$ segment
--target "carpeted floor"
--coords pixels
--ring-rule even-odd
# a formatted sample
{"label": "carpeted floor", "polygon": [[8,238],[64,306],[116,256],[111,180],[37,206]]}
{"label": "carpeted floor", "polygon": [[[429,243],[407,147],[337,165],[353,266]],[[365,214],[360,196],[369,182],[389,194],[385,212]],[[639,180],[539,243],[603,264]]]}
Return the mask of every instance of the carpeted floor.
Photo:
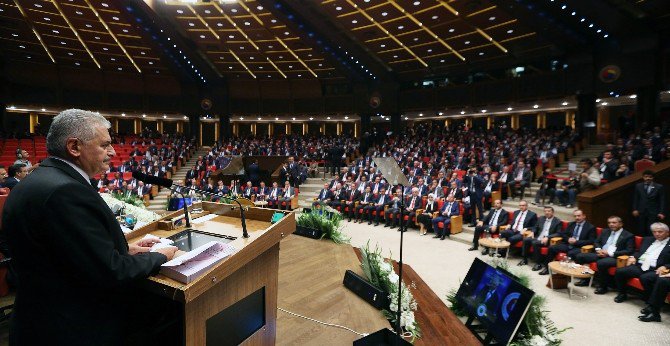
{"label": "carpeted floor", "polygon": [[[520,270],[529,274],[532,279],[532,288],[536,293],[547,297],[547,307],[553,320],[558,328],[572,328],[563,334],[564,345],[670,345],[670,308],[666,307],[662,315],[663,323],[644,323],[637,320],[640,310],[644,305],[641,299],[633,298],[621,304],[614,303],[613,299],[616,294],[611,292],[603,296],[596,295],[589,289],[587,299],[569,298],[566,290],[553,291],[545,286],[549,277],[539,275],[531,270],[531,266],[517,267],[518,258],[510,256],[509,261],[513,271]],[[429,286],[444,300],[448,291],[459,286],[461,280],[466,274],[473,259],[481,253],[466,251],[469,246],[457,241],[433,239],[432,235],[420,236],[416,230],[412,229],[405,234],[403,255],[405,263],[411,265]],[[351,245],[362,248],[369,241],[372,248],[376,244],[382,249],[384,254],[398,260],[399,251],[400,233],[381,226],[376,227],[344,221],[344,232],[351,237]],[[587,288],[578,287],[576,293],[585,293]]]}

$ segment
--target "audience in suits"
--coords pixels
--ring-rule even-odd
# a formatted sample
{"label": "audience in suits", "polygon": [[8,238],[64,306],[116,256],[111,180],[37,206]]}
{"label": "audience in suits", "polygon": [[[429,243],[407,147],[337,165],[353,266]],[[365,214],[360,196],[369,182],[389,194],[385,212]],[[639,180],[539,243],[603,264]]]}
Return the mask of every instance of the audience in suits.
{"label": "audience in suits", "polygon": [[530,210],[528,210],[528,203],[524,200],[519,201],[519,210],[515,211],[513,215],[512,222],[509,228],[503,230],[500,234],[501,237],[509,242],[510,242],[512,248],[517,243],[523,240],[522,232],[534,229],[534,228],[537,223],[537,214]]}
{"label": "audience in suits", "polygon": [[[502,208],[502,200],[495,200],[493,204],[493,210],[492,208],[483,220],[478,222],[475,228],[473,240],[473,246],[467,250],[470,251],[474,251],[478,250],[479,240],[484,233],[498,233],[501,226],[507,225],[508,221],[508,212]],[[488,253],[488,247],[485,252]]]}
{"label": "audience in suits", "polygon": [[22,163],[14,164],[9,167],[8,174],[9,177],[5,179],[4,183],[4,187],[9,188],[10,190],[14,188],[19,182],[25,178],[28,173],[26,166]]}
{"label": "audience in suits", "polygon": [[566,253],[569,258],[574,259],[581,253],[581,248],[586,245],[593,245],[596,238],[596,228],[586,220],[586,216],[582,210],[577,209],[573,213],[574,221],[569,223],[563,235],[564,239],[558,244],[549,246],[547,255],[545,258],[544,269],[540,271],[540,275],[548,275],[548,263],[554,259],[559,252]]}
{"label": "audience in suits", "polygon": [[536,271],[543,269],[542,262],[541,248],[550,246],[550,238],[559,237],[563,238],[563,234],[561,233],[562,221],[554,216],[554,208],[549,206],[544,206],[544,216],[540,217],[532,230],[533,232],[522,240],[522,255],[523,259],[517,264],[520,266],[528,264],[528,259],[531,247],[532,247],[534,260],[536,264],[532,269]]}

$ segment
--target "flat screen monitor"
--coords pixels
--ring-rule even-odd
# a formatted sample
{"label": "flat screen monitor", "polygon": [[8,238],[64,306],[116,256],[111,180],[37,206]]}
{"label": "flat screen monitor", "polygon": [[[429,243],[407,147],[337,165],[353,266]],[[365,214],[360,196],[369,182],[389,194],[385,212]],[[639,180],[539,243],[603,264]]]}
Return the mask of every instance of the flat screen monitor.
{"label": "flat screen monitor", "polygon": [[187,252],[213,241],[227,243],[237,239],[232,237],[204,232],[191,229],[187,229],[167,238],[173,241],[175,246],[180,250]]}
{"label": "flat screen monitor", "polygon": [[509,344],[519,327],[529,307],[535,293],[515,280],[505,271],[491,266],[477,258],[473,262],[464,281],[461,285],[457,294],[457,300],[463,306],[470,316],[476,318],[499,343],[505,345]]}

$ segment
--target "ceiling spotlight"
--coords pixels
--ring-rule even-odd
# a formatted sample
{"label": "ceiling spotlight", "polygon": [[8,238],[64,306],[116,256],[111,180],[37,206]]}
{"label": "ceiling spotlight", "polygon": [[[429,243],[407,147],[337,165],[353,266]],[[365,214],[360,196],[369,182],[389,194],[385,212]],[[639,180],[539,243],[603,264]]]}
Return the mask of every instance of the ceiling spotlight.
{"label": "ceiling spotlight", "polygon": [[598,98],[598,100],[597,98],[595,102],[597,103],[601,102],[601,99]]}
{"label": "ceiling spotlight", "polygon": [[512,107],[508,107],[507,110],[507,111],[511,111],[514,109]]}
{"label": "ceiling spotlight", "polygon": [[294,117],[291,119],[295,121],[297,119]]}
{"label": "ceiling spotlight", "polygon": [[146,114],[142,114],[142,117],[145,118],[146,116]]}
{"label": "ceiling spotlight", "polygon": [[403,118],[406,120],[409,120],[409,118],[407,117]]}
{"label": "ceiling spotlight", "polygon": [[540,105],[536,104],[534,105],[533,106],[534,110],[535,109],[539,108],[539,106]]}
{"label": "ceiling spotlight", "polygon": [[564,102],[563,101],[562,106],[566,106],[570,103],[567,102]]}
{"label": "ceiling spotlight", "polygon": [[262,117],[258,117],[258,120],[262,120]]}
{"label": "ceiling spotlight", "polygon": [[120,115],[124,117],[127,115],[124,113],[123,113]]}
{"label": "ceiling spotlight", "polygon": [[423,117],[423,113],[419,113],[419,117]]}
{"label": "ceiling spotlight", "polygon": [[481,112],[484,113],[486,112],[486,109],[482,109]]}
{"label": "ceiling spotlight", "polygon": [[330,120],[331,118],[332,117],[327,117],[327,120]]}
{"label": "ceiling spotlight", "polygon": [[350,118],[347,116],[345,116],[344,119],[347,120]]}
{"label": "ceiling spotlight", "polygon": [[313,120],[315,118],[311,117],[310,116],[309,120]]}
{"label": "ceiling spotlight", "polygon": [[607,102],[603,102],[602,101],[601,105],[605,106],[609,104]]}
{"label": "ceiling spotlight", "polygon": [[443,112],[439,112],[438,115],[442,116],[443,114]]}
{"label": "ceiling spotlight", "polygon": [[41,112],[42,110],[43,112],[47,110],[45,108],[41,108]]}
{"label": "ceiling spotlight", "polygon": [[166,119],[168,117],[165,115],[163,115],[163,118]]}
{"label": "ceiling spotlight", "polygon": [[275,117],[275,120],[278,121],[280,119],[277,117]]}
{"label": "ceiling spotlight", "polygon": [[464,111],[461,111],[460,114],[463,115],[467,112]]}
{"label": "ceiling spotlight", "polygon": [[637,97],[637,95],[635,94],[633,94],[628,97],[631,99],[636,99]]}

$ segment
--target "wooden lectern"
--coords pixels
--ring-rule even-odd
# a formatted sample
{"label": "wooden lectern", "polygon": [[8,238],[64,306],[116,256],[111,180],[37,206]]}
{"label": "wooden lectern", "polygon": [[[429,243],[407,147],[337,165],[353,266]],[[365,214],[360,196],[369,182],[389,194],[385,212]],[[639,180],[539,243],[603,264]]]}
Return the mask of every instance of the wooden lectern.
{"label": "wooden lectern", "polygon": [[[276,210],[251,207],[245,211],[247,229],[251,237],[243,239],[239,208],[235,205],[202,202],[202,213],[190,215],[193,219],[210,214],[219,215],[210,220],[200,223],[192,223],[191,228],[202,232],[237,238],[228,243],[236,248],[237,252],[218,263],[204,274],[187,285],[160,274],[149,278],[143,283],[143,287],[150,292],[174,301],[182,307],[183,345],[223,344],[274,345],[276,336],[279,248],[280,240],[293,232],[296,227],[294,212],[284,212],[285,216],[275,224],[269,223]],[[175,211],[126,235],[128,242],[137,241],[147,234],[165,238],[183,231],[185,227],[174,227],[172,220],[183,216],[183,211]],[[242,327],[231,332],[238,324]]]}

